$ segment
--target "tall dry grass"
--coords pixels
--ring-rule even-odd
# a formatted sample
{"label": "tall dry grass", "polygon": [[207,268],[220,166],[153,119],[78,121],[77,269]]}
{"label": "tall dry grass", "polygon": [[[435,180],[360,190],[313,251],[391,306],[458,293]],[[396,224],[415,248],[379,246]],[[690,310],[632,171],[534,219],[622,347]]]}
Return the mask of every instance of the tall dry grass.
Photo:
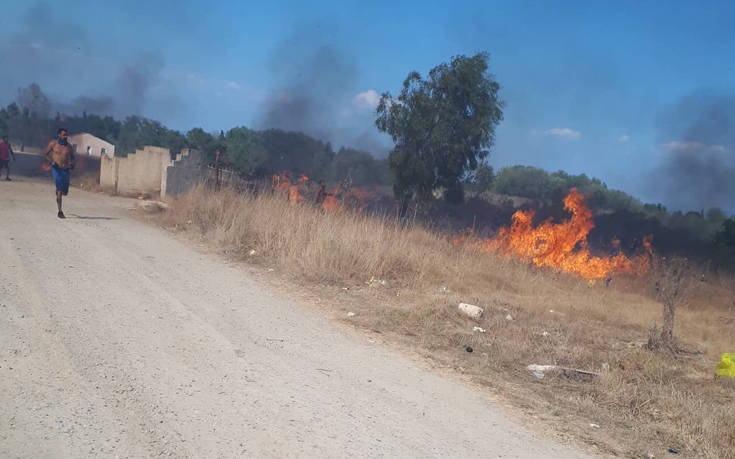
{"label": "tall dry grass", "polygon": [[[350,293],[331,303],[337,311],[348,307],[355,312],[354,324],[393,338],[443,366],[449,366],[490,387],[553,431],[593,445],[598,452],[627,456],[664,455],[669,447],[678,448],[684,456],[735,457],[735,382],[714,377],[714,368],[720,352],[735,351],[735,320],[730,307],[735,298],[733,277],[722,275],[695,280],[689,302],[677,310],[675,336],[697,354],[656,353],[643,348],[651,325],[661,325],[662,307],[644,293],[650,290],[649,279],[617,278],[609,289],[602,283],[593,285],[571,276],[538,269],[516,261],[453,247],[444,236],[413,225],[405,226],[389,217],[367,217],[347,212],[327,213],[308,205],[292,205],[281,196],[240,194],[230,189],[215,194],[200,187],[174,201],[169,210],[159,216],[162,226],[196,234],[251,261],[272,267],[323,297],[325,286],[350,287]],[[539,381],[524,368],[530,363],[566,365],[599,373],[599,377],[578,377],[566,374],[550,375]],[[486,314],[477,322],[457,314],[456,307],[459,300],[484,306]],[[365,285],[371,278],[384,281]],[[487,332],[472,331],[477,325]],[[602,427],[589,428],[591,422]]]}
{"label": "tall dry grass", "polygon": [[201,187],[175,201],[175,212],[166,213],[164,223],[192,226],[216,243],[243,254],[255,249],[258,258],[276,266],[280,266],[309,281],[328,283],[362,281],[372,276],[382,279],[399,279],[412,285],[426,277],[439,274],[442,264],[449,258],[458,258],[442,238],[415,227],[407,229],[391,218],[366,218],[350,212],[325,213],[306,205],[296,205],[269,195],[243,195],[231,190],[224,190],[216,194],[208,193]]}

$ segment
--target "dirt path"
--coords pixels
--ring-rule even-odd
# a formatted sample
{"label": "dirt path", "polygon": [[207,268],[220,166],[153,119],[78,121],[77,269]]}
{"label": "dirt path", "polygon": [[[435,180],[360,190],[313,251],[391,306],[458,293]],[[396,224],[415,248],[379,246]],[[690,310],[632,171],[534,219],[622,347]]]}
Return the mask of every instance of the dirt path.
{"label": "dirt path", "polygon": [[20,179],[0,187],[0,457],[166,456],[183,457],[574,457],[580,454],[530,433],[509,419],[488,400],[465,387],[424,370],[394,352],[352,336],[319,317],[262,289],[240,269],[192,249],[161,231],[127,217],[131,201],[73,190],[65,203],[66,221],[57,220],[51,184]]}

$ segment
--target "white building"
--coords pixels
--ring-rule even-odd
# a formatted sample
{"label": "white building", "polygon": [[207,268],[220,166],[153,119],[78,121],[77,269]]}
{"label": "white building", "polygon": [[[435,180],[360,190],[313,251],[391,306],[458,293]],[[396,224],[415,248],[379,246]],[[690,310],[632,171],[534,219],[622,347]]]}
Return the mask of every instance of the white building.
{"label": "white building", "polygon": [[68,141],[72,144],[75,154],[80,155],[86,155],[99,157],[104,156],[113,157],[114,155],[115,146],[112,144],[89,133],[79,133],[69,136]]}

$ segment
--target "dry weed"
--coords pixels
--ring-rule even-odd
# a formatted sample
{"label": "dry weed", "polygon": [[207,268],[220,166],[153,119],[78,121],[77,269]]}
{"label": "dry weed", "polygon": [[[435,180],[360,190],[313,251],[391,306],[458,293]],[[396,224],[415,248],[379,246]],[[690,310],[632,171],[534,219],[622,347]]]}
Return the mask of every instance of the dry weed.
{"label": "dry weed", "polygon": [[[678,340],[702,352],[698,355],[653,353],[645,348],[649,327],[661,321],[661,306],[649,294],[656,279],[615,278],[609,288],[602,283],[592,286],[578,278],[535,268],[520,262],[452,247],[447,238],[417,226],[403,226],[389,217],[365,217],[349,213],[326,213],[306,205],[292,205],[280,196],[240,194],[228,189],[215,193],[200,188],[174,201],[169,211],[161,215],[161,224],[179,231],[194,232],[218,246],[237,252],[249,261],[276,268],[321,296],[331,287],[349,286],[350,296],[340,295],[335,310],[348,306],[359,313],[351,320],[368,330],[374,330],[416,350],[440,364],[454,368],[492,388],[555,430],[596,446],[598,452],[632,457],[648,453],[661,457],[673,446],[685,456],[735,458],[735,382],[714,377],[714,368],[720,352],[735,350],[735,335],[726,319],[734,297],[732,276],[719,275],[692,283],[688,302],[677,309],[676,335]],[[602,376],[592,379],[560,374],[538,380],[524,368],[530,363],[563,365],[595,371]],[[485,307],[485,314],[478,322],[459,315],[455,307],[460,300]],[[370,278],[387,282],[366,285]],[[601,429],[589,429],[590,422],[601,425]],[[475,325],[486,332],[473,331]]]}

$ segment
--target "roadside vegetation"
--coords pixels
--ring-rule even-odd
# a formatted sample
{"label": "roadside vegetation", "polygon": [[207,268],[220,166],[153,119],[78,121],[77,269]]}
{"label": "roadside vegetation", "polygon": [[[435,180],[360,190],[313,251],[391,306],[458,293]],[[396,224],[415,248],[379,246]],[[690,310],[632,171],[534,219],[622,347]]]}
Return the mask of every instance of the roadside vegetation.
{"label": "roadside vegetation", "polygon": [[[253,194],[226,189],[216,193],[201,187],[171,203],[170,209],[154,217],[159,224],[177,233],[199,238],[268,273],[295,286],[288,291],[302,290],[356,327],[408,348],[442,368],[450,368],[483,385],[562,437],[579,439],[600,452],[638,458],[650,453],[660,457],[673,447],[685,457],[735,458],[735,381],[714,376],[720,353],[735,349],[734,278],[695,267],[687,271],[688,294],[685,301],[677,301],[674,335],[678,346],[654,349],[648,342],[652,327],[665,325],[662,314],[667,299],[655,294],[656,273],[643,277],[616,277],[608,287],[569,275],[537,268],[515,260],[452,246],[448,236],[386,216],[366,216],[347,211],[325,212],[308,204],[290,203],[283,195],[266,192]],[[540,380],[525,368],[530,364],[553,365],[585,370],[595,375],[565,372],[549,373]],[[459,301],[483,306],[485,314],[476,321],[457,313]]]}

